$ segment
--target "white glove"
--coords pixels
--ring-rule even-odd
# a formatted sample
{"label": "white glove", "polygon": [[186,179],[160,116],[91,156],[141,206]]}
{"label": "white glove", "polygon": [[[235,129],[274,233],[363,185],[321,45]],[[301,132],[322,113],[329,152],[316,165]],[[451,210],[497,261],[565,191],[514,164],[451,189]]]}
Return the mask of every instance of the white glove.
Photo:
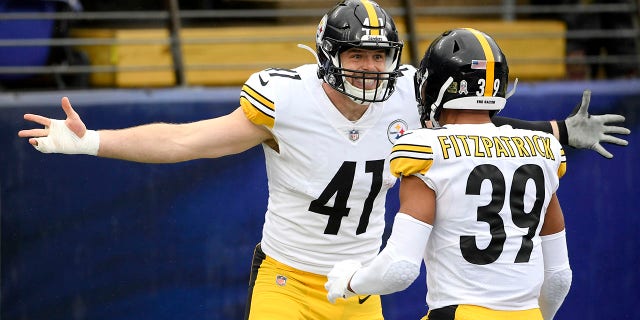
{"label": "white glove", "polygon": [[97,155],[99,147],[99,142],[100,138],[98,132],[93,130],[87,130],[82,138],[79,137],[67,127],[64,120],[59,120],[51,119],[51,122],[49,126],[49,134],[44,137],[35,138],[38,144],[34,147],[39,151],[43,153],[85,154],[92,155]]}
{"label": "white glove", "polygon": [[346,299],[357,294],[348,290],[348,285],[354,273],[362,266],[360,262],[353,260],[345,260],[335,264],[331,271],[327,275],[328,280],[325,284],[324,288],[328,291],[327,298],[333,304],[338,298],[342,298]]}
{"label": "white glove", "polygon": [[577,111],[573,113],[564,121],[567,129],[568,145],[575,148],[581,148],[594,150],[606,158],[612,158],[613,155],[602,147],[601,142],[611,143],[624,146],[629,143],[625,140],[609,134],[629,134],[630,130],[620,126],[607,126],[606,124],[612,122],[621,122],[625,121],[625,116],[615,114],[595,115],[589,115],[588,110],[591,94],[591,90],[585,90],[582,98],[582,102]]}

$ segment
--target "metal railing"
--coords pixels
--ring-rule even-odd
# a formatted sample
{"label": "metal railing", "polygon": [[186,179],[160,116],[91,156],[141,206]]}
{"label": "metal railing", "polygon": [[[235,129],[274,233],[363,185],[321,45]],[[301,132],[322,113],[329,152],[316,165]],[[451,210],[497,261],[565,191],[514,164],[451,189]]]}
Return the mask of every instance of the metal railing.
{"label": "metal railing", "polygon": [[[178,0],[168,0],[165,11],[120,11],[98,12],[77,11],[65,12],[0,12],[0,22],[24,20],[42,20],[63,21],[73,24],[84,22],[117,21],[126,21],[130,24],[140,21],[156,21],[168,30],[170,36],[166,39],[130,39],[81,38],[61,37],[30,39],[0,39],[0,49],[12,47],[33,47],[66,48],[81,46],[103,46],[128,44],[145,45],[166,45],[170,47],[173,64],[164,66],[145,66],[79,65],[68,64],[22,66],[0,65],[0,75],[20,75],[43,74],[58,75],[125,72],[132,71],[144,71],[173,70],[177,85],[187,85],[185,75],[186,69],[219,69],[230,68],[223,63],[208,65],[195,65],[187,67],[184,62],[181,46],[185,44],[214,42],[219,43],[221,39],[181,39],[182,22],[186,19],[192,20],[223,19],[230,21],[242,18],[311,18],[315,21],[324,14],[327,8],[291,9],[214,10],[180,10]],[[567,14],[622,13],[632,15],[632,25],[627,28],[612,30],[595,29],[567,30],[564,36],[567,41],[586,39],[630,39],[635,45],[635,53],[628,55],[598,55],[575,58],[570,56],[565,57],[563,62],[567,64],[581,63],[589,65],[616,64],[631,64],[640,65],[640,35],[638,3],[633,1],[626,3],[580,5],[518,5],[513,1],[505,0],[502,5],[470,6],[417,6],[413,0],[403,0],[400,6],[386,8],[393,17],[402,17],[406,22],[408,32],[404,35],[411,46],[404,51],[410,55],[410,61],[416,65],[422,48],[417,48],[419,41],[433,39],[437,34],[418,34],[415,29],[415,20],[419,17],[439,16],[458,17],[497,17],[502,20],[511,21],[517,20],[521,17],[534,18],[548,14],[560,15]],[[255,41],[278,41],[278,39],[256,38]],[[232,38],[223,41],[234,41]]]}

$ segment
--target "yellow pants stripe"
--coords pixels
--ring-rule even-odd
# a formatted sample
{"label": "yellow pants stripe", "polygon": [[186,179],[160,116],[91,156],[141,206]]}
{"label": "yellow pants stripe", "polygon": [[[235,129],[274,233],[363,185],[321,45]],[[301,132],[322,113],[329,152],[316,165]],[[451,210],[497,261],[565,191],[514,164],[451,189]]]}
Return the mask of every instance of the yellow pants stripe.
{"label": "yellow pants stripe", "polygon": [[538,308],[523,310],[495,310],[473,305],[459,305],[457,306],[451,306],[438,309],[430,310],[426,316],[421,319],[423,320],[543,320],[540,310]]}

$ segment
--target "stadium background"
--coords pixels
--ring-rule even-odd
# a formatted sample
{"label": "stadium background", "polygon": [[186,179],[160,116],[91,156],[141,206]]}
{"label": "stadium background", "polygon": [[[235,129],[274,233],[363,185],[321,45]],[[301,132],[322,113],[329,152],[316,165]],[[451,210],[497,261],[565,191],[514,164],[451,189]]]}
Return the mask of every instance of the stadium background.
{"label": "stadium background", "polygon": [[[262,151],[258,146],[242,154],[213,160],[199,160],[176,164],[150,165],[84,156],[47,155],[36,152],[16,131],[31,126],[21,118],[27,112],[58,118],[64,117],[58,102],[66,94],[90,128],[117,128],[157,121],[182,122],[224,115],[238,105],[239,85],[224,86],[166,85],[175,80],[169,67],[160,73],[130,72],[107,75],[107,87],[73,88],[88,78],[64,74],[53,81],[59,88],[30,88],[5,82],[5,74],[1,74],[0,101],[0,296],[0,319],[206,319],[235,320],[243,316],[252,251],[260,236],[267,199],[266,177]],[[640,257],[640,200],[640,172],[639,121],[640,79],[575,81],[524,79],[501,115],[531,120],[564,119],[579,101],[584,88],[592,89],[591,114],[616,113],[626,116],[625,126],[631,129],[628,147],[606,146],[616,157],[610,161],[592,151],[568,149],[568,171],[558,192],[566,216],[569,248],[574,278],[570,292],[556,319],[637,319],[635,307],[640,304]],[[425,313],[425,271],[407,291],[383,297],[386,319],[418,319]],[[37,55],[17,54],[0,45],[0,66],[23,63]],[[0,39],[17,36],[15,20],[0,18]],[[387,223],[391,222],[398,205],[395,187],[387,198]],[[153,43],[150,54],[162,53],[161,59],[170,59],[169,50]],[[529,52],[549,51],[556,48],[536,45],[528,38]],[[21,27],[30,32],[51,32],[51,23],[34,29],[27,24]],[[130,54],[146,58],[141,47],[128,47]],[[36,3],[40,0],[13,0],[14,4]],[[52,2],[74,2],[69,0],[47,2],[46,12],[53,11]],[[213,52],[194,50],[209,58]],[[37,85],[52,85],[51,77]],[[117,82],[119,76],[138,76]],[[90,6],[108,5],[96,0]],[[127,49],[123,44],[109,52]],[[95,86],[104,78],[89,80]],[[521,70],[513,60],[513,72]],[[0,3],[0,17],[4,6],[7,1]],[[207,74],[203,79],[218,79]],[[215,63],[225,62],[216,56]],[[297,33],[307,35],[306,28]],[[537,60],[521,57],[520,61]],[[60,78],[66,86],[60,89]]]}

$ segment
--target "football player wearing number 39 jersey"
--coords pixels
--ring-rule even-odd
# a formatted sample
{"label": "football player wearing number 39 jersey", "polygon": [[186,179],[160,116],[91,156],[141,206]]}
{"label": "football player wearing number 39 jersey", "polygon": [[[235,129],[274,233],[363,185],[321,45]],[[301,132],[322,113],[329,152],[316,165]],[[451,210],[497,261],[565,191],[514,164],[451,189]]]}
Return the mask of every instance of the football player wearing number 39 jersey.
{"label": "football player wearing number 39 jersey", "polygon": [[[344,0],[333,7],[320,21],[316,35],[316,64],[303,65],[292,70],[268,69],[253,74],[242,87],[239,108],[226,116],[181,124],[157,123],[116,130],[88,130],[65,96],[61,105],[67,116],[67,120],[57,120],[27,113],[24,118],[46,127],[19,131],[19,136],[26,137],[37,150],[47,153],[87,154],[146,163],[170,163],[202,158],[214,158],[239,153],[260,144],[264,149],[268,179],[269,197],[261,243],[256,247],[250,279],[246,319],[383,319],[379,296],[362,296],[332,304],[327,301],[324,286],[329,269],[338,261],[352,259],[368,265],[379,251],[384,227],[385,194],[396,180],[389,170],[388,152],[399,137],[408,130],[421,127],[413,91],[414,67],[399,64],[403,46],[392,18],[372,0]],[[626,144],[624,140],[611,136],[606,133],[628,133],[628,129],[605,124],[625,120],[619,115],[588,116],[588,98],[578,113],[564,121],[530,122],[493,118],[528,127],[541,127],[576,147],[590,148],[610,158],[599,142]]]}
{"label": "football player wearing number 39 jersey", "polygon": [[326,285],[330,301],[355,295],[386,294],[405,289],[418,276],[422,259],[427,269],[427,303],[430,310],[424,319],[433,320],[515,319],[528,320],[551,320],[570,289],[572,273],[569,265],[562,212],[556,194],[560,179],[565,173],[565,155],[560,143],[549,133],[494,125],[489,118],[504,107],[508,75],[507,60],[495,41],[485,33],[472,29],[455,29],[443,33],[427,50],[415,77],[416,92],[421,111],[421,118],[435,124],[436,128],[412,130],[398,139],[390,154],[391,172],[400,178],[400,206],[387,245],[373,261],[360,268],[361,261],[341,261],[330,271]]}

